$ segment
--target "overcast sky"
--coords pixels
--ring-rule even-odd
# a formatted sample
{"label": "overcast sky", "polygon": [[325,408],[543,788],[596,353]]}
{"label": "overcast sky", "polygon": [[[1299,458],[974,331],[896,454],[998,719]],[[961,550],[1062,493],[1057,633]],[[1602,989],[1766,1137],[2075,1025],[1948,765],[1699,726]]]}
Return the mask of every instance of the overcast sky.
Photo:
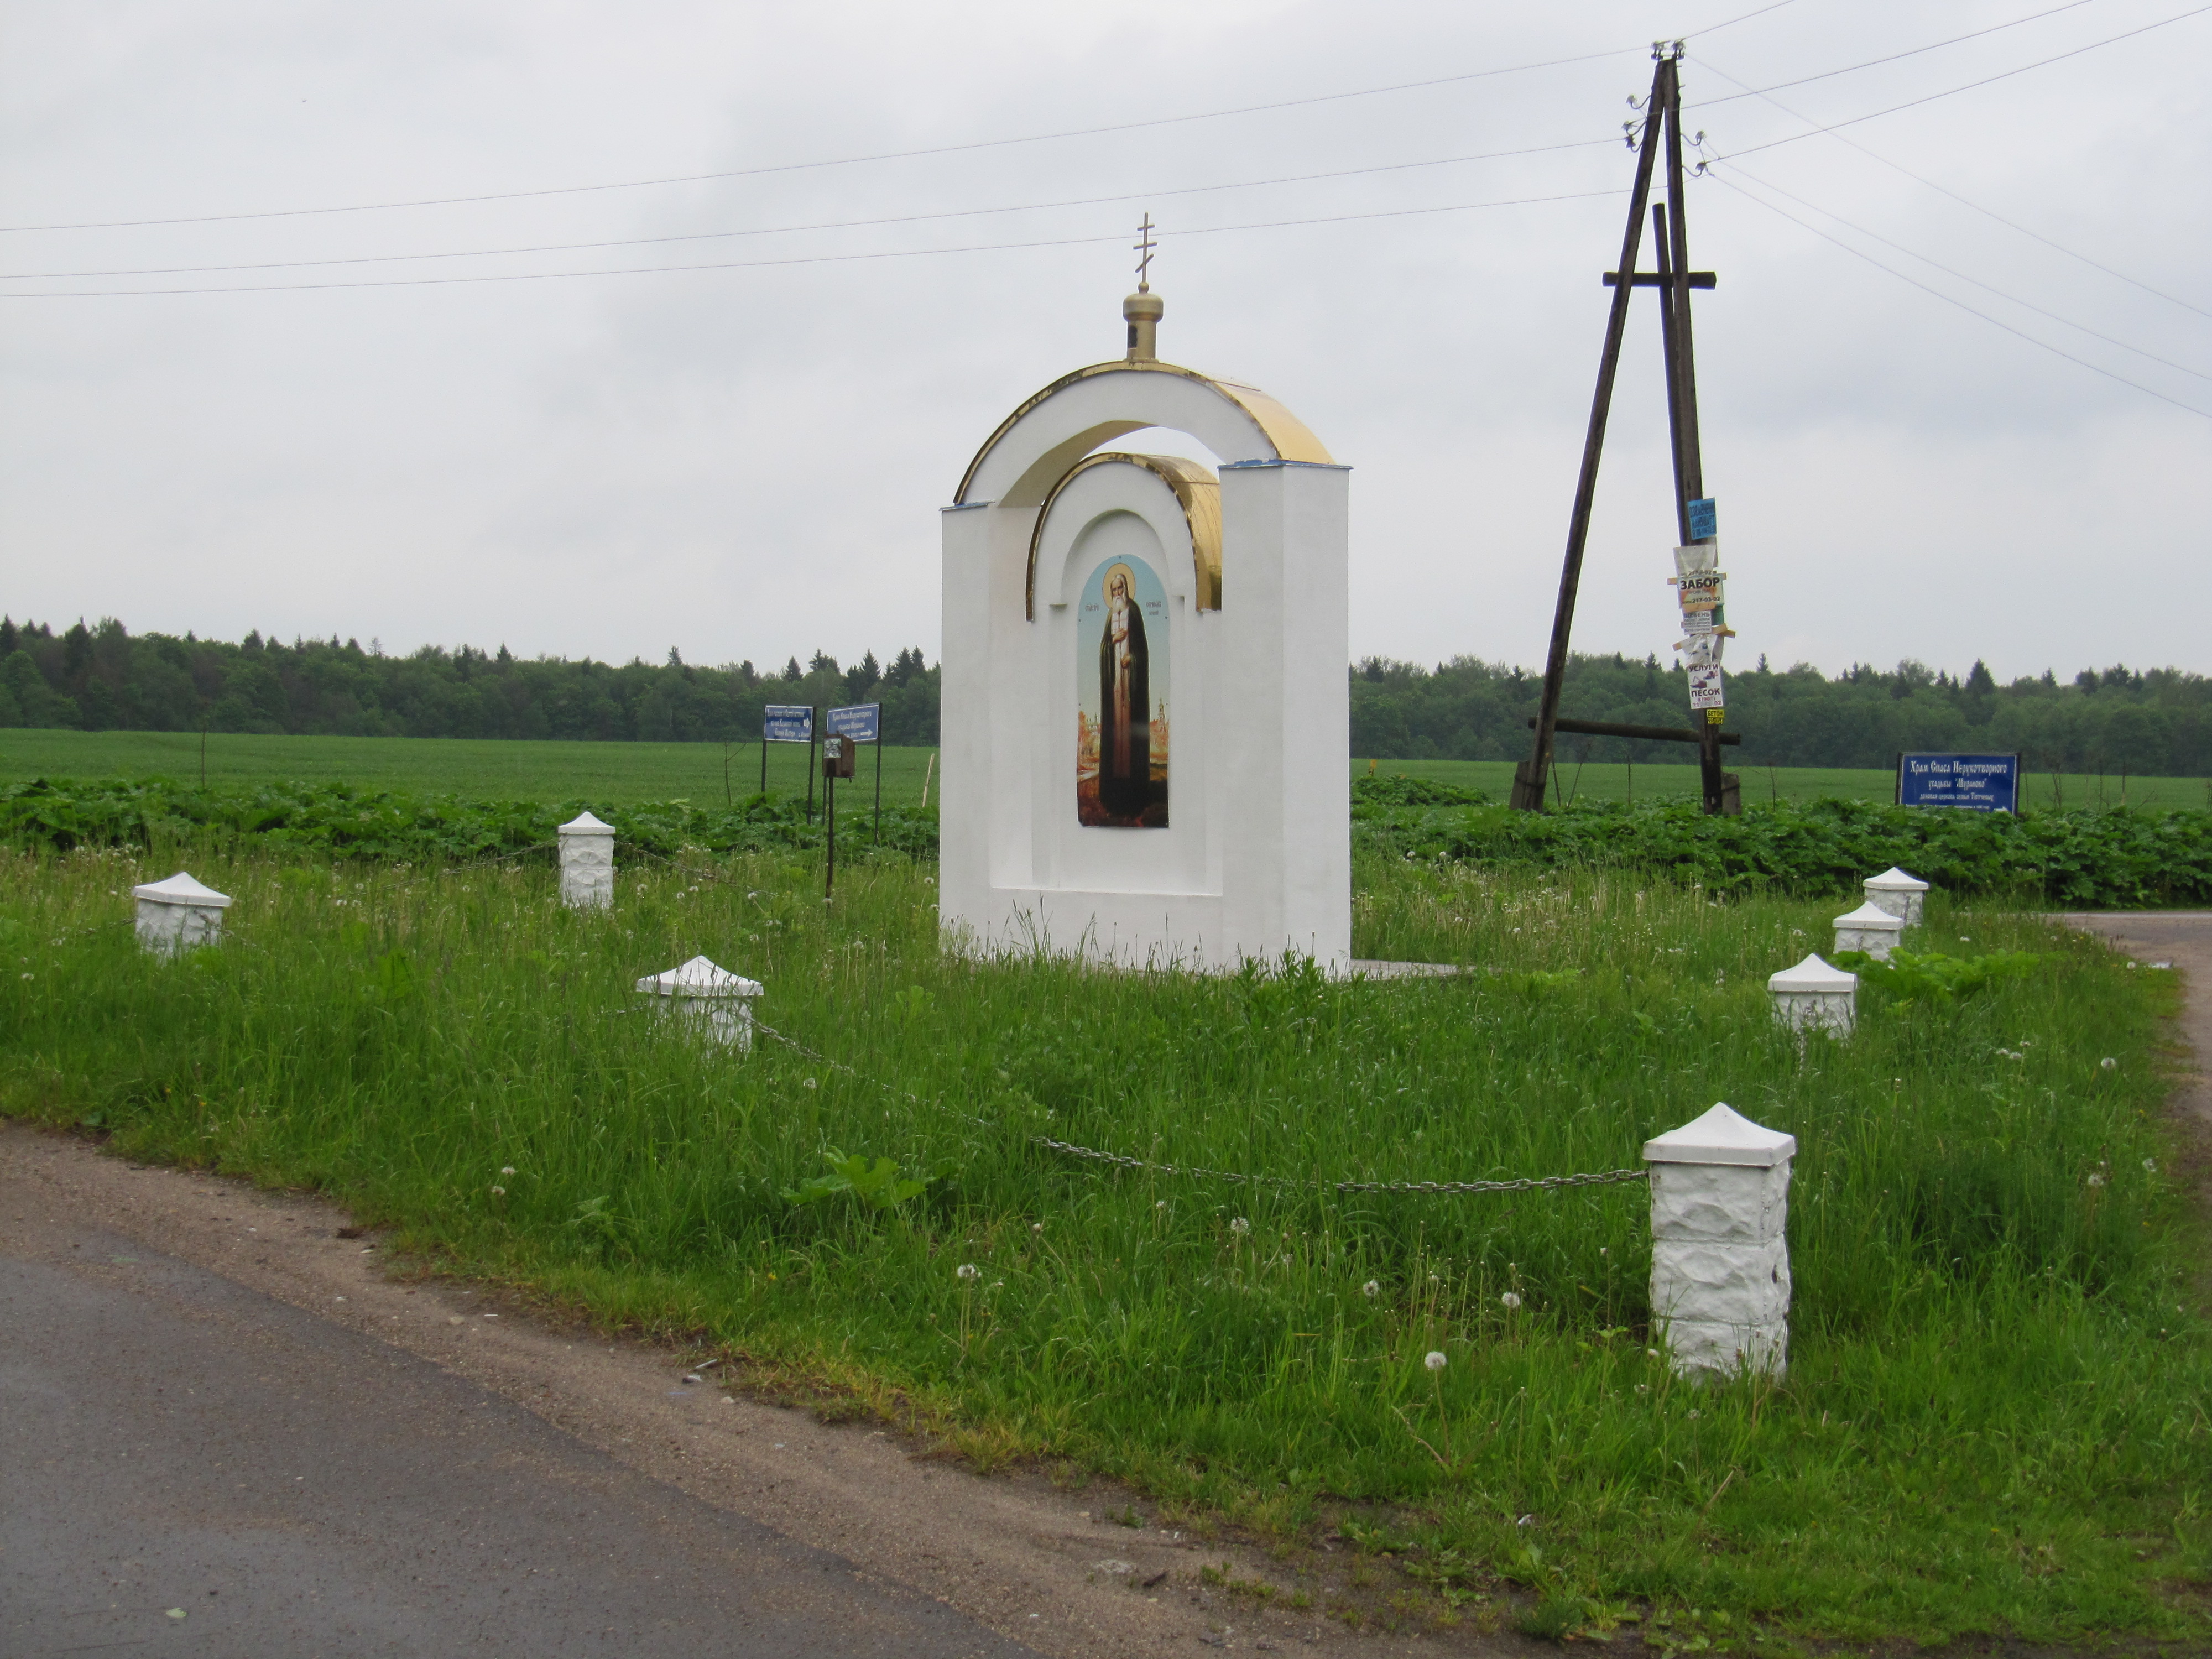
{"label": "overcast sky", "polygon": [[[1632,163],[1619,127],[1650,81],[1650,41],[1686,34],[1688,118],[1720,163],[1692,192],[1692,262],[1721,277],[1696,303],[1704,445],[1743,659],[1990,664],[2001,677],[2118,662],[2212,670],[2212,363],[2211,12],[2185,0],[1906,3],[1740,0],[1577,5],[1225,0],[911,4],[245,0],[0,0],[1,610],[57,623],[114,614],[137,630],[357,636],[398,653],[428,642],[714,663],[938,647],[939,516],[971,453],[1012,406],[1063,372],[1119,354],[1137,216],[1161,224],[1162,356],[1268,389],[1354,470],[1350,634],[1357,654],[1541,661]],[[1667,657],[1673,532],[1655,306],[1638,295],[1599,495],[1576,645]],[[1123,131],[796,169],[793,167],[1141,122]],[[1209,118],[1169,119],[1442,78],[1438,84]],[[309,213],[462,196],[507,199]],[[77,298],[153,289],[276,289]]]}

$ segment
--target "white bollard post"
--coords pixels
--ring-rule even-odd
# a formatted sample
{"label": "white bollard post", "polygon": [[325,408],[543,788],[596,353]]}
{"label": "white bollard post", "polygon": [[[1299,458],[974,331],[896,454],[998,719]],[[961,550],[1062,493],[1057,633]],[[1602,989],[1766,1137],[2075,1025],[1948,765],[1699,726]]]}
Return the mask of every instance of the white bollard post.
{"label": "white bollard post", "polygon": [[137,936],[143,948],[159,955],[173,955],[195,947],[220,942],[225,909],[234,902],[231,897],[210,889],[183,871],[162,882],[134,886]]}
{"label": "white bollard post", "polygon": [[1856,975],[1837,968],[1814,952],[1796,964],[1771,975],[1768,983],[1775,1016],[1784,1027],[1802,1036],[1808,1030],[1825,1030],[1839,1038],[1850,1036],[1855,1025]]}
{"label": "white bollard post", "polygon": [[1865,881],[1863,887],[1866,902],[1895,916],[1907,927],[1919,925],[1923,918],[1923,898],[1930,885],[1894,866],[1888,870]]}
{"label": "white bollard post", "polygon": [[635,991],[652,995],[659,1015],[686,1021],[708,1039],[749,1052],[753,1045],[752,1001],[764,994],[761,983],[728,972],[702,954],[672,969],[635,981]]}
{"label": "white bollard post", "polygon": [[614,886],[614,829],[586,811],[573,820],[558,827],[561,901],[570,908],[606,908],[612,904]]}
{"label": "white bollard post", "polygon": [[1901,918],[1869,902],[1834,919],[1834,951],[1862,951],[1880,962],[1887,962],[1905,924]]}
{"label": "white bollard post", "polygon": [[1642,1155],[1650,1168],[1653,1249],[1651,1299],[1656,1334],[1665,1341],[1676,1374],[1696,1380],[1733,1376],[1744,1370],[1779,1377],[1785,1369],[1790,1280],[1785,1232],[1786,1200],[1796,1139],[1752,1123],[1722,1103],[1692,1122],[1646,1143]]}

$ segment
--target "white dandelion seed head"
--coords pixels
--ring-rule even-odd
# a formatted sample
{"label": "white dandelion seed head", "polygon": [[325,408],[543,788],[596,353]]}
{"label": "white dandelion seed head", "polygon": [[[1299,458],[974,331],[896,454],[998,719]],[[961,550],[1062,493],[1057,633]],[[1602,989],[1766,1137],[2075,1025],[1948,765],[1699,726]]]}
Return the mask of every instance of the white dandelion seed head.
{"label": "white dandelion seed head", "polygon": [[1362,1295],[1370,1299],[1373,1299],[1379,1296],[1381,1288],[1378,1281],[1370,1279],[1362,1287]]}
{"label": "white dandelion seed head", "polygon": [[503,1186],[493,1185],[489,1189],[491,1195],[497,1196],[506,1196],[506,1190]]}
{"label": "white dandelion seed head", "polygon": [[1438,1372],[1444,1369],[1447,1364],[1446,1355],[1443,1352],[1432,1351],[1426,1354],[1424,1362],[1425,1368],[1432,1372]]}
{"label": "white dandelion seed head", "polygon": [[963,1281],[974,1281],[980,1277],[980,1267],[972,1263],[963,1263],[956,1267],[956,1277]]}
{"label": "white dandelion seed head", "polygon": [[1660,1352],[1655,1348],[1647,1348],[1647,1356],[1656,1359],[1661,1358]]}
{"label": "white dandelion seed head", "polygon": [[2106,1184],[2106,1177],[2102,1171],[2094,1171],[2087,1177],[2087,1184],[2093,1188],[2100,1188]]}
{"label": "white dandelion seed head", "polygon": [[1249,1232],[1249,1222],[1246,1218],[1239,1217],[1232,1218],[1229,1224],[1231,1232],[1241,1236]]}
{"label": "white dandelion seed head", "polygon": [[1044,1231],[1043,1223],[1038,1221],[1032,1224],[1031,1232],[1040,1234]]}
{"label": "white dandelion seed head", "polygon": [[1155,1206],[1156,1211],[1166,1211],[1169,1206],[1166,1200],[1157,1200]]}
{"label": "white dandelion seed head", "polygon": [[1700,1419],[1701,1411],[1692,1408],[1686,1414],[1688,1419],[1692,1421]]}
{"label": "white dandelion seed head", "polygon": [[1501,1304],[1510,1310],[1518,1310],[1522,1304],[1522,1298],[1516,1292],[1509,1291],[1503,1293],[1500,1297]]}
{"label": "white dandelion seed head", "polygon": [[507,1165],[501,1168],[500,1174],[503,1176],[510,1176],[518,1173],[516,1166]]}
{"label": "white dandelion seed head", "polygon": [[2147,1173],[2156,1173],[2156,1166],[2154,1159],[2147,1158],[2142,1160],[2142,1167]]}
{"label": "white dandelion seed head", "polygon": [[802,1086],[808,1089],[815,1089],[818,1087],[818,1082],[816,1079],[810,1077],[802,1080]]}
{"label": "white dandelion seed head", "polygon": [[2108,1071],[2117,1069],[2118,1062],[2117,1059],[2112,1057],[2106,1057],[2100,1060],[2100,1069]]}

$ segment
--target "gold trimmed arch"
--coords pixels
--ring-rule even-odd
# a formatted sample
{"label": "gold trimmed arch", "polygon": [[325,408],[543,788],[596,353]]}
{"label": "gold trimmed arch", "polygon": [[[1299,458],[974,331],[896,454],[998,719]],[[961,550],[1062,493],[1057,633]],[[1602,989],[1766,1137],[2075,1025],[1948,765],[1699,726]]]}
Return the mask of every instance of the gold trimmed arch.
{"label": "gold trimmed arch", "polygon": [[[1217,379],[1185,368],[1155,361],[1119,359],[1085,367],[1058,379],[1019,404],[993,433],[969,462],[954,498],[955,505],[965,505],[975,480],[991,453],[1022,419],[1055,394],[1084,380],[1108,374],[1126,373],[1164,374],[1202,384],[1244,414],[1273,451],[1273,459],[1334,465],[1333,458],[1318,439],[1291,411],[1257,388]],[[1110,423],[1099,430],[1093,441],[1101,441],[1157,423],[1146,420]]]}
{"label": "gold trimmed arch", "polygon": [[1035,587],[1042,532],[1059,495],[1082,473],[1103,465],[1126,463],[1152,472],[1167,484],[1182,509],[1192,542],[1197,611],[1221,608],[1221,509],[1218,477],[1198,463],[1181,457],[1109,452],[1088,456],[1063,475],[1047,495],[1030,532],[1024,589],[1025,620],[1035,619]]}

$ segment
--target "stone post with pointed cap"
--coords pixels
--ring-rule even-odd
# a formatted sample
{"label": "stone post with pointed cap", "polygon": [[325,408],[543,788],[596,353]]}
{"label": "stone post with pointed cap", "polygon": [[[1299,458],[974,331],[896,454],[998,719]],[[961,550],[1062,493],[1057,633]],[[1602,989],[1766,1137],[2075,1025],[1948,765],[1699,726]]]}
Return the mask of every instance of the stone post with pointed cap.
{"label": "stone post with pointed cap", "polygon": [[561,899],[569,908],[605,908],[612,904],[614,887],[614,830],[587,810],[558,828]]}
{"label": "stone post with pointed cap", "polygon": [[1856,975],[1832,965],[1814,952],[1796,965],[1771,975],[1768,984],[1776,1018],[1786,1028],[1801,1035],[1810,1030],[1825,1030],[1838,1037],[1848,1036],[1854,1028]]}
{"label": "stone post with pointed cap", "polygon": [[761,983],[729,972],[701,954],[676,968],[635,981],[635,991],[653,997],[653,1006],[662,1016],[685,1021],[706,1038],[749,1052],[753,1044],[752,1001],[765,992]]}
{"label": "stone post with pointed cap", "polygon": [[1895,916],[1908,928],[1921,923],[1924,896],[1930,885],[1894,866],[1881,874],[1868,878],[1863,885],[1867,902]]}
{"label": "stone post with pointed cap", "polygon": [[1835,934],[1833,949],[1838,952],[1860,950],[1879,961],[1887,962],[1905,925],[1900,917],[1870,902],[1833,919]]}
{"label": "stone post with pointed cap", "polygon": [[166,956],[220,940],[224,911],[234,902],[231,897],[207,887],[185,872],[180,872],[162,882],[134,886],[137,936],[143,949]]}
{"label": "stone post with pointed cap", "polygon": [[1656,1334],[1664,1339],[1676,1374],[1697,1380],[1734,1376],[1747,1370],[1778,1377],[1785,1369],[1790,1279],[1784,1227],[1795,1138],[1750,1122],[1723,1103],[1688,1124],[1645,1143],[1642,1157],[1650,1166],[1653,1249],[1651,1296]]}

